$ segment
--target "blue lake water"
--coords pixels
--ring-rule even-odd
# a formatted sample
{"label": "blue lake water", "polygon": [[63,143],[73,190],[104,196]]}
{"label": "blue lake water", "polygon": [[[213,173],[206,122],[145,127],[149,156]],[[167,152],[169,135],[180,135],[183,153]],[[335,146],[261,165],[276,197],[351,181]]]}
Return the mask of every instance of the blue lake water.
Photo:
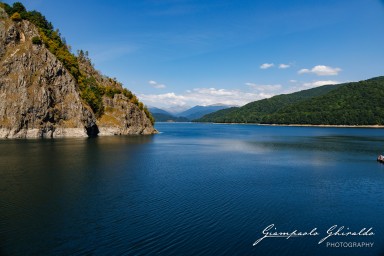
{"label": "blue lake water", "polygon": [[[162,133],[152,136],[105,137],[86,139],[22,140],[0,140],[0,255],[384,255],[384,164],[376,163],[376,156],[384,151],[384,129],[296,127],[175,123],[158,123],[155,127]],[[309,232],[315,228],[318,235],[286,238],[266,238],[253,247],[254,242],[263,236],[261,231],[271,224],[280,232]],[[334,236],[319,244],[333,225],[344,226],[344,231],[357,231],[371,228],[375,235]],[[363,243],[374,243],[373,247],[352,247]]]}

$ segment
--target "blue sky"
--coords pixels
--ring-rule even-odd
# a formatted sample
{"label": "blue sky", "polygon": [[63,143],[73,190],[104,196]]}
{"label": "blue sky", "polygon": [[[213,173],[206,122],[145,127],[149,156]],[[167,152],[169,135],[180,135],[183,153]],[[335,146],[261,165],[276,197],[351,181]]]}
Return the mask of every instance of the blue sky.
{"label": "blue sky", "polygon": [[[96,68],[106,75],[116,78],[148,105],[166,108],[182,106],[206,105],[220,103],[239,105],[274,95],[306,89],[325,84],[362,80],[384,74],[384,1],[374,0],[271,0],[267,1],[255,0],[158,0],[62,1],[25,0],[21,2],[30,10],[35,9],[41,12],[59,29],[74,52],[79,49],[88,50]],[[4,1],[10,4],[14,1]]]}

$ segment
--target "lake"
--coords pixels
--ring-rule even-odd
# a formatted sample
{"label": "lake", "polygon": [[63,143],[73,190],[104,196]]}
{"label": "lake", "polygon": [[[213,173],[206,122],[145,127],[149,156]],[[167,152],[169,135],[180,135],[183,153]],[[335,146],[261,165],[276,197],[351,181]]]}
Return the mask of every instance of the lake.
{"label": "lake", "polygon": [[[151,136],[123,136],[82,139],[0,140],[0,255],[384,255],[384,164],[376,163],[376,156],[384,151],[384,129],[347,128],[292,127],[180,123],[157,123],[156,128],[162,133]],[[333,233],[343,226],[339,233],[353,232],[348,235],[334,235],[319,244],[320,240],[327,236],[327,230],[334,226]],[[276,232],[285,237],[268,237],[255,244],[269,225],[271,230],[264,232]],[[286,234],[296,234],[287,239]]]}

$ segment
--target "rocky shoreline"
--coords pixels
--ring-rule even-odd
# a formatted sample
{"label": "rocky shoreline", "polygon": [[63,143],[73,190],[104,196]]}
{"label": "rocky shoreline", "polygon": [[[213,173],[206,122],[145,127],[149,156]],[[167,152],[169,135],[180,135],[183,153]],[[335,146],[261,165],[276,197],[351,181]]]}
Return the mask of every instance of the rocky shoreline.
{"label": "rocky shoreline", "polygon": [[[0,128],[0,139],[25,139],[48,138],[86,138],[91,136],[87,134],[87,129],[77,128],[59,128],[52,130],[47,131],[35,128],[31,129],[24,129],[17,132],[17,131],[10,129]],[[128,133],[123,133],[120,129],[116,128],[101,128],[97,136],[101,137],[106,136],[134,135],[151,135],[159,133],[157,130],[150,129],[146,128],[142,129],[131,129]]]}

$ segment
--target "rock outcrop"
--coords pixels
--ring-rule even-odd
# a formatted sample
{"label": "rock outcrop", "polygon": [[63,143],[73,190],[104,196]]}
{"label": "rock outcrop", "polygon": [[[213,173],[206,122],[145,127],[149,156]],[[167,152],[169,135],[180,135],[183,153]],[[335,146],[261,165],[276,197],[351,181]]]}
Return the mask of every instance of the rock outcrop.
{"label": "rock outcrop", "polygon": [[[104,107],[104,114],[100,117],[97,118],[97,125],[99,129],[99,136],[119,135],[136,134],[152,134],[157,132],[153,127],[152,123],[143,111],[135,104],[131,102],[131,100],[122,94],[116,94],[112,97],[103,96],[102,99]],[[104,76],[94,68],[89,58],[82,52],[79,57],[79,66],[83,73],[87,78],[91,77],[95,79],[96,83],[101,84],[105,87],[120,90],[122,89],[122,84],[111,78]]]}
{"label": "rock outcrop", "polygon": [[42,44],[32,44],[32,37],[39,37],[39,33],[36,27],[27,20],[17,21],[12,21],[0,7],[0,138],[26,138],[49,137],[81,137],[101,135],[152,134],[156,132],[146,114],[135,105],[128,101],[123,95],[117,94],[111,99],[104,96],[103,100],[105,108],[104,114],[97,118],[90,107],[81,98],[78,84],[76,80],[58,59]]}
{"label": "rock outcrop", "polygon": [[149,119],[142,112],[139,108],[128,100],[125,96],[121,94],[117,94],[112,99],[104,96],[103,101],[105,108],[105,112],[97,121],[98,126],[100,131],[99,136],[111,135],[139,134],[151,134],[155,132],[153,127]]}

